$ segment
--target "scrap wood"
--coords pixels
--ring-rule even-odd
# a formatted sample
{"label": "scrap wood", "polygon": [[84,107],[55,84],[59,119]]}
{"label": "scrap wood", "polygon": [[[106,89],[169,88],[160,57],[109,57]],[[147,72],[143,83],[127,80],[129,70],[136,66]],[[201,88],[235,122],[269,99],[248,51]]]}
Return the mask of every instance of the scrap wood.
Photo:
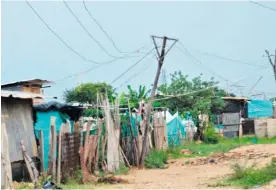
{"label": "scrap wood", "polygon": [[191,151],[187,149],[184,149],[180,151],[182,153],[180,154],[190,155],[193,153]]}
{"label": "scrap wood", "polygon": [[32,180],[34,184],[34,187],[37,188],[38,183],[39,173],[31,157],[27,154],[26,147],[25,148],[24,143],[22,139],[21,142],[21,146],[23,154],[24,159],[29,173]]}
{"label": "scrap wood", "polygon": [[86,166],[87,162],[88,159],[90,146],[88,145],[90,145],[89,142],[89,138],[91,125],[91,121],[89,120],[86,126],[86,134],[84,148],[84,163]]}
{"label": "scrap wood", "polygon": [[124,183],[128,183],[128,181],[124,179],[120,178],[116,178],[116,177],[112,175],[110,176],[102,177],[97,180],[98,183],[106,183],[113,184]]}
{"label": "scrap wood", "polygon": [[[6,160],[2,154],[1,152],[1,157],[2,165],[5,167],[1,168],[5,171],[7,180],[8,182],[9,187],[12,189],[13,189],[12,178],[11,180],[10,175],[9,176],[7,170],[8,170],[6,166],[7,166]],[[3,184],[3,181],[2,182]]]}
{"label": "scrap wood", "polygon": [[254,151],[250,151],[251,153],[246,152],[244,153],[235,152],[223,153],[215,153],[213,154],[209,157],[203,158],[199,158],[194,160],[188,163],[191,165],[202,165],[210,163],[216,163],[222,161],[226,161],[245,158],[251,159],[266,158],[272,156],[273,156],[273,154],[265,153],[254,153]]}
{"label": "scrap wood", "polygon": [[84,149],[82,146],[79,151],[80,157],[81,166],[82,172],[82,181],[83,183],[90,182],[94,182],[96,181],[96,177],[89,174],[89,173],[84,161]]}

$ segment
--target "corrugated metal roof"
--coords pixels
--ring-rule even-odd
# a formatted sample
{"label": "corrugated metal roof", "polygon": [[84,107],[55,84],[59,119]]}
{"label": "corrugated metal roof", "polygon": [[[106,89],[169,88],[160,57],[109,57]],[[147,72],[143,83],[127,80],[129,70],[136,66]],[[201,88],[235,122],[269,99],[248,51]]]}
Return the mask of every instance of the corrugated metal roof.
{"label": "corrugated metal roof", "polygon": [[29,83],[40,84],[40,85],[53,83],[52,81],[44,80],[35,78],[35,79],[24,80],[12,82],[7,83],[3,84],[1,84],[2,87],[12,85],[20,84],[25,83]]}
{"label": "corrugated metal roof", "polygon": [[244,97],[222,97],[222,99],[227,100],[250,100],[248,98]]}
{"label": "corrugated metal roof", "polygon": [[24,99],[40,98],[44,98],[41,94],[29,93],[27,92],[17,91],[1,90],[1,97],[10,97]]}

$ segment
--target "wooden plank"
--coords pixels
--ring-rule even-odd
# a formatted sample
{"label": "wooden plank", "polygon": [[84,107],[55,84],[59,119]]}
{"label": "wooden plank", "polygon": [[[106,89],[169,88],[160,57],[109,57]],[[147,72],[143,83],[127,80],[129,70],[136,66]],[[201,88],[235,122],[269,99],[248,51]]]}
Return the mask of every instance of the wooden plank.
{"label": "wooden plank", "polygon": [[57,154],[56,156],[57,150],[57,142],[56,127],[55,123],[56,119],[55,117],[51,117],[51,138],[52,144],[51,142],[52,155],[51,159],[52,165],[52,177],[54,182],[56,182],[56,160]]}
{"label": "wooden plank", "polygon": [[1,117],[3,122],[6,126],[7,137],[13,137],[8,139],[10,161],[13,162],[23,160],[21,149],[20,142],[23,138],[26,145],[26,149],[28,153],[31,157],[38,157],[37,145],[34,133],[32,113],[32,104],[31,100],[26,100],[10,98],[2,98],[1,107]]}
{"label": "wooden plank", "polygon": [[36,168],[34,163],[30,157],[27,153],[26,148],[24,145],[24,141],[22,140],[20,141],[24,159],[29,173],[30,177],[32,180],[34,184],[34,188],[38,188],[38,182],[39,174],[37,169]]}
{"label": "wooden plank", "polygon": [[59,139],[58,146],[58,161],[57,176],[57,184],[60,184],[61,176],[61,165],[62,149],[62,143],[63,123],[60,128],[59,134],[59,138],[57,139]]}
{"label": "wooden plank", "polygon": [[9,146],[8,142],[9,142],[6,130],[6,126],[2,118],[1,127],[1,155],[2,167],[1,174],[1,189],[5,189],[8,188],[13,189],[12,180],[12,175],[10,158],[9,153]]}
{"label": "wooden plank", "polygon": [[39,138],[40,150],[40,157],[41,169],[40,167],[41,174],[44,173],[44,166],[45,168],[44,163],[44,139],[43,132],[41,129],[39,132],[40,140]]}

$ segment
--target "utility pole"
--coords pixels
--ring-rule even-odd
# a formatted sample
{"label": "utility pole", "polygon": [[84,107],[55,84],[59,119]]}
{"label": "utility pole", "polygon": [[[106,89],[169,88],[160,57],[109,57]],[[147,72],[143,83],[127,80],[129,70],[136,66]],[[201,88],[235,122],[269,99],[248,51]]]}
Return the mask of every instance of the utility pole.
{"label": "utility pole", "polygon": [[[153,86],[151,92],[151,96],[147,105],[146,112],[146,122],[144,136],[141,155],[139,162],[139,167],[140,169],[144,168],[144,162],[148,146],[148,135],[150,123],[150,119],[152,107],[152,103],[155,95],[158,84],[158,82],[163,64],[164,63],[164,59],[166,55],[172,48],[176,43],[179,40],[175,39],[166,37],[167,36],[161,37],[155,36],[151,36],[152,39],[155,46],[156,51],[158,56],[158,65],[157,72],[155,77]],[[157,37],[159,39],[163,39],[161,54],[159,51],[158,48],[156,41]],[[167,40],[174,41],[174,42],[166,52],[165,48],[166,49]]]}
{"label": "utility pole", "polygon": [[[275,54],[274,55],[270,55],[268,50],[265,50],[266,53],[268,57],[268,59],[270,63],[270,64],[272,67],[274,73],[275,83],[276,81],[276,51],[275,49]],[[271,58],[272,57],[274,56],[274,64]]]}

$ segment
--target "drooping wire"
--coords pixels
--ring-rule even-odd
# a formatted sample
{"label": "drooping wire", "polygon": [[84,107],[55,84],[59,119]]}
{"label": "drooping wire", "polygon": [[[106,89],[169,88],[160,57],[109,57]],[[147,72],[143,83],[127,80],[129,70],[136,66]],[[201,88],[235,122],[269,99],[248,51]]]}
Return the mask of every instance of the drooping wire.
{"label": "drooping wire", "polygon": [[121,88],[126,84],[131,81],[131,80],[135,78],[143,72],[148,69],[150,65],[149,64],[145,64],[143,68],[138,72],[133,75],[126,80],[126,81],[116,88],[114,89],[117,90]]}
{"label": "drooping wire", "polygon": [[111,61],[95,66],[91,67],[86,70],[79,72],[78,72],[74,74],[63,77],[59,79],[55,80],[55,82],[59,82],[63,80],[64,80],[77,76],[81,74],[84,74],[92,71],[102,66],[113,62],[117,60],[119,59],[117,59],[112,61]]}
{"label": "drooping wire", "polygon": [[220,59],[230,61],[236,63],[237,63],[253,66],[263,68],[267,67],[262,65],[257,65],[249,63],[243,61],[237,60],[230,58],[225,57],[218,55],[205,52],[198,51],[201,53],[205,54],[205,55],[214,57]]}
{"label": "drooping wire", "polygon": [[27,1],[26,2],[27,4],[36,15],[49,30],[64,44],[68,49],[81,58],[85,61],[86,61],[93,64],[105,64],[113,62],[123,58],[123,57],[118,58],[105,62],[99,62],[91,60],[86,57],[78,52],[67,43],[52,29],[46,22],[38,13],[31,4]]}
{"label": "drooping wire", "polygon": [[126,70],[112,81],[111,84],[113,84],[115,82],[129,71],[139,63],[151,53],[155,48],[153,48],[140,59],[132,65]]}
{"label": "drooping wire", "polygon": [[215,71],[203,64],[202,63],[202,62],[197,59],[192,55],[190,54],[181,41],[179,41],[180,46],[181,44],[182,49],[178,48],[180,51],[186,55],[187,55],[188,58],[195,63],[208,70],[218,77],[224,80],[225,81],[229,81],[229,80],[216,73]]}
{"label": "drooping wire", "polygon": [[73,16],[83,29],[94,42],[108,55],[111,57],[115,58],[119,58],[116,56],[112,55],[101,45],[99,41],[94,38],[91,34],[82,23],[75,14],[66,2],[65,0],[63,0],[63,1],[67,8]]}
{"label": "drooping wire", "polygon": [[269,7],[260,3],[253,1],[249,1],[249,2],[257,5],[270,10],[273,11],[275,11],[276,13],[276,9],[275,9],[271,7]]}
{"label": "drooping wire", "polygon": [[[90,17],[98,26],[105,35],[113,45],[116,50],[120,53],[128,53],[121,50],[117,47],[115,42],[106,31],[102,26],[95,18],[88,9],[84,0],[83,0],[83,4],[86,11],[88,13]],[[136,53],[135,50],[134,52],[130,52],[132,53]]]}

